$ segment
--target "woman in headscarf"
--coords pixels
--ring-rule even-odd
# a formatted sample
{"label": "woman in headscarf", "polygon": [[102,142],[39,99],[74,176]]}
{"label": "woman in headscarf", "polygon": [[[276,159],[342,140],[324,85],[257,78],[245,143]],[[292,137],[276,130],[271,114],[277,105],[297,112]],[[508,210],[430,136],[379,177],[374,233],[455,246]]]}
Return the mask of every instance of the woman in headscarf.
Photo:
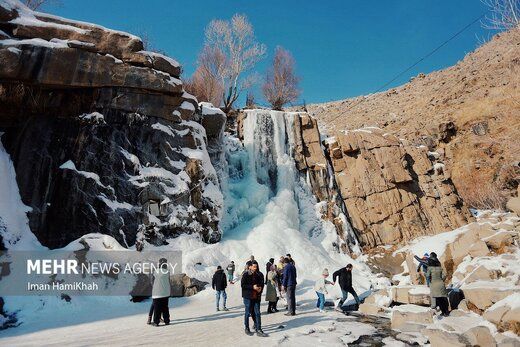
{"label": "woman in headscarf", "polygon": [[449,309],[448,294],[444,283],[445,277],[441,264],[437,257],[436,253],[431,252],[428,264],[428,268],[426,273],[426,277],[429,282],[430,292],[432,299],[435,300],[435,306],[440,308],[443,316],[449,316]]}
{"label": "woman in headscarf", "polygon": [[277,305],[278,298],[277,294],[278,282],[278,276],[277,272],[276,265],[271,265],[268,274],[267,272],[266,295],[266,301],[268,301],[268,306],[267,313],[273,313],[278,312]]}

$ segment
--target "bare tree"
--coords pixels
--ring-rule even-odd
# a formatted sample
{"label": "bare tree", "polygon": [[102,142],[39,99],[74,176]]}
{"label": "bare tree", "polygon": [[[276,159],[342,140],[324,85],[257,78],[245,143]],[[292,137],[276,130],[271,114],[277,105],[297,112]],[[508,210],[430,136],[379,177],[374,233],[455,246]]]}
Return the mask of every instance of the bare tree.
{"label": "bare tree", "polygon": [[490,8],[491,14],[489,17],[486,17],[487,23],[484,24],[485,27],[489,29],[502,30],[507,30],[520,27],[520,0],[480,0]]}
{"label": "bare tree", "polygon": [[248,91],[246,95],[246,103],[245,107],[248,109],[252,109],[256,107],[255,101],[255,97],[253,93],[250,91]]}
{"label": "bare tree", "polygon": [[224,88],[221,76],[224,72],[227,66],[227,60],[223,53],[217,48],[206,45],[199,54],[197,61],[197,68],[191,78],[185,82],[185,89],[190,93],[196,96],[199,101],[211,102],[215,106],[220,107],[222,103]]}
{"label": "bare tree", "polygon": [[235,102],[243,91],[251,86],[255,80],[255,76],[243,77],[244,73],[253,68],[255,64],[265,56],[266,49],[265,45],[258,43],[255,38],[253,27],[245,15],[235,14],[230,21],[224,20],[212,20],[207,27],[205,33],[206,46],[210,46],[222,53],[225,58],[226,62],[223,69],[219,71],[219,75],[223,89],[223,95],[222,99],[223,111],[227,113],[231,110]]}
{"label": "bare tree", "polygon": [[50,4],[57,5],[61,4],[61,1],[57,0],[22,0],[22,4],[23,3],[30,9],[35,11],[41,9],[42,6],[46,4]]}
{"label": "bare tree", "polygon": [[295,63],[292,54],[287,50],[282,47],[278,46],[273,59],[272,65],[267,71],[264,85],[262,89],[265,98],[271,105],[274,110],[281,110],[284,105],[290,102],[294,102],[300,94],[300,90],[298,89],[299,79],[296,75],[294,69]]}

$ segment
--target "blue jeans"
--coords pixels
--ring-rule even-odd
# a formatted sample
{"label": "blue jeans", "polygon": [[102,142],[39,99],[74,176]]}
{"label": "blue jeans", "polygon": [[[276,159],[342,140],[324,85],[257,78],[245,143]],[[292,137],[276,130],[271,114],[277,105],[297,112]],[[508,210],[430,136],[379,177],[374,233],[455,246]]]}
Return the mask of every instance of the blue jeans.
{"label": "blue jeans", "polygon": [[321,310],[325,309],[324,308],[325,302],[325,295],[322,293],[316,292],[318,298],[316,306],[317,307]]}
{"label": "blue jeans", "polygon": [[253,300],[244,298],[243,300],[245,305],[244,324],[246,329],[249,329],[249,318],[252,314],[251,311],[253,311],[254,317],[255,329],[257,330],[261,330],[261,323],[260,304],[260,300]]}
{"label": "blue jeans", "polygon": [[232,282],[233,280],[233,273],[229,273],[227,274],[228,282]]}
{"label": "blue jeans", "polygon": [[355,300],[358,305],[360,304],[360,301],[357,295],[357,294],[352,287],[351,288],[341,289],[342,294],[342,298],[339,303],[338,306],[340,308],[342,307],[344,303],[347,299],[348,295],[348,293],[352,294]]}
{"label": "blue jeans", "polygon": [[224,297],[223,298],[223,307],[226,308],[227,295],[225,289],[223,290],[217,290],[216,293],[216,306],[218,310],[219,306],[220,296]]}

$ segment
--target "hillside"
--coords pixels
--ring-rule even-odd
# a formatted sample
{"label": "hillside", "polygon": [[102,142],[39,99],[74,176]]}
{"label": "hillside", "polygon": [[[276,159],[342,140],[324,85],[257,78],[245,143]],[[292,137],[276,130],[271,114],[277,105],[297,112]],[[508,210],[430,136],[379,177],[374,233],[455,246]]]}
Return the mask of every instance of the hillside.
{"label": "hillside", "polygon": [[503,206],[506,196],[514,192],[520,176],[520,63],[520,29],[498,34],[491,40],[468,55],[454,66],[425,75],[420,74],[404,85],[379,93],[345,100],[307,106],[308,111],[318,118],[324,131],[332,135],[332,129],[354,129],[371,126],[376,126],[416,144],[423,144],[439,154],[451,171],[453,180],[459,192],[470,206],[484,208]]}

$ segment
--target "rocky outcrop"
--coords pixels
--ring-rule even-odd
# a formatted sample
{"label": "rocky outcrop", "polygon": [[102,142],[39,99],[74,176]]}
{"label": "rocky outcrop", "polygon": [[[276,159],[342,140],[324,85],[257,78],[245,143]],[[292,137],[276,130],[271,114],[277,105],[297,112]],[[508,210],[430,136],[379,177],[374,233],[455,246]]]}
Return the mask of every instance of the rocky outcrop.
{"label": "rocky outcrop", "polygon": [[0,3],[0,61],[0,121],[1,141],[13,162],[22,201],[32,209],[28,214],[30,228],[42,244],[52,248],[61,247],[85,234],[95,232],[111,235],[125,246],[137,245],[140,250],[148,243],[163,244],[167,238],[183,233],[198,233],[207,242],[218,242],[221,234],[218,224],[221,214],[222,200],[215,171],[208,157],[205,128],[201,125],[195,98],[185,92],[179,77],[182,68],[175,60],[157,53],[144,51],[142,41],[135,36],[87,23],[78,22],[31,11],[17,1],[12,0]]}
{"label": "rocky outcrop", "polygon": [[418,236],[432,234],[457,228],[471,220],[471,215],[459,197],[443,164],[436,162],[434,153],[429,153],[426,147],[418,147],[406,145],[394,136],[386,134],[375,128],[338,133],[335,137],[326,141],[328,153],[330,157],[335,178],[351,222],[363,246],[369,247],[392,244],[412,239]]}

